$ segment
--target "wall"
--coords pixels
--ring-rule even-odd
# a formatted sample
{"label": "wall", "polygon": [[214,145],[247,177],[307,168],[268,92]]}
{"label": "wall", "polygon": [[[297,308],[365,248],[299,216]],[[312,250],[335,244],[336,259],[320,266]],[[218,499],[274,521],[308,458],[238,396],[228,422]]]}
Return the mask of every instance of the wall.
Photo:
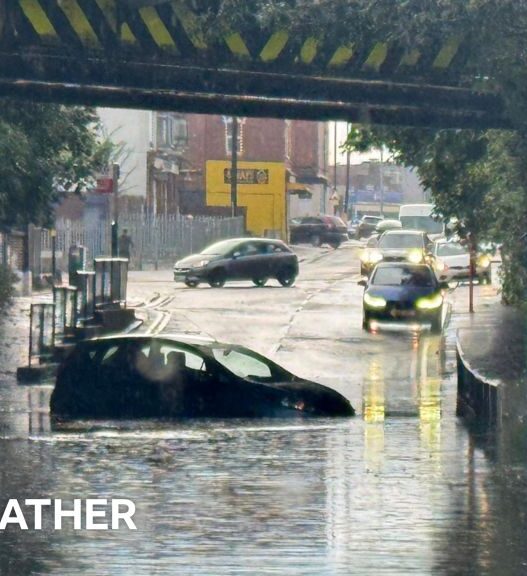
{"label": "wall", "polygon": [[[246,224],[248,231],[257,236],[274,235],[286,239],[286,214],[285,195],[286,175],[284,163],[258,162],[243,162],[238,162],[239,178],[237,189],[238,206],[246,208]],[[226,175],[225,171],[230,169],[231,165],[230,161],[207,161],[206,166],[206,190],[207,204],[211,206],[231,206],[231,186]],[[258,172],[266,175],[261,182],[256,182],[256,177],[251,179],[251,183],[244,184],[240,182],[242,174],[239,172],[245,170],[247,175],[254,175]]]}

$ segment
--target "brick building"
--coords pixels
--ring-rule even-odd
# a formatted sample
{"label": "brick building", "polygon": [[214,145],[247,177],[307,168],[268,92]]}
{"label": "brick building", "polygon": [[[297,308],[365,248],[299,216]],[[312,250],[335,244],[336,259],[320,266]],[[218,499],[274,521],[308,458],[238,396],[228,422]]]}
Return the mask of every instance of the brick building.
{"label": "brick building", "polygon": [[[134,197],[134,202],[128,202],[129,207],[141,204],[144,210],[159,213],[210,214],[230,213],[230,206],[208,206],[207,201],[207,161],[214,160],[230,162],[232,155],[232,118],[223,116],[137,111],[114,111],[102,108],[100,115],[103,123],[116,142],[124,142],[128,154],[121,162],[121,197]],[[284,192],[287,206],[286,211],[288,217],[326,212],[327,188],[327,132],[325,123],[276,119],[238,118],[238,158],[239,162],[282,163],[285,170]]]}

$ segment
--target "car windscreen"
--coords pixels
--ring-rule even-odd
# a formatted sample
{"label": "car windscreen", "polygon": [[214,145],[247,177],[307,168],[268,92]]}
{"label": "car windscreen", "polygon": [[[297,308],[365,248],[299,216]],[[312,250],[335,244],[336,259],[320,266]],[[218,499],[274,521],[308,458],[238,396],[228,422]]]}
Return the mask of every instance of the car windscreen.
{"label": "car windscreen", "polygon": [[229,239],[217,242],[207,247],[200,252],[200,254],[213,255],[223,255],[227,253],[234,248],[240,244],[240,239]]}
{"label": "car windscreen", "polygon": [[443,231],[443,223],[435,220],[430,216],[401,216],[400,219],[402,226],[402,228],[410,230],[420,230],[430,234],[441,234]]}
{"label": "car windscreen", "polygon": [[464,255],[468,254],[468,249],[460,244],[456,243],[442,243],[437,245],[437,256],[445,257],[446,256],[453,256]]}
{"label": "car windscreen", "polygon": [[375,272],[371,284],[375,286],[403,286],[430,287],[436,285],[431,271],[428,268],[424,267],[393,266],[395,267],[379,267]]}
{"label": "car windscreen", "polygon": [[411,249],[415,248],[419,249],[423,249],[423,240],[421,235],[415,234],[384,234],[379,241],[379,247],[382,249]]}
{"label": "car windscreen", "polygon": [[221,346],[215,346],[211,350],[214,357],[223,367],[240,377],[252,379],[272,381],[278,379],[283,375],[279,374],[279,369],[272,362],[265,359],[252,351],[239,347]]}

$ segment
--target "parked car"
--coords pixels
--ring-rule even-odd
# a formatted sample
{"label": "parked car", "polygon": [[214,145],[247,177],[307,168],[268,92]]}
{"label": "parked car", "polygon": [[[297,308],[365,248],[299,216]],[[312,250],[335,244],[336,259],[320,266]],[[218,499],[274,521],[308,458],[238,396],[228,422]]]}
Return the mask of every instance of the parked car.
{"label": "parked car", "polygon": [[211,418],[286,417],[319,416],[350,416],[355,413],[349,401],[336,391],[317,383],[297,377],[267,358],[242,346],[223,343],[211,339],[179,334],[171,336],[126,335],[88,340],[78,343],[60,365],[50,401],[50,409],[54,421],[75,419],[186,418],[206,417]]}
{"label": "parked car", "polygon": [[[434,243],[432,251],[434,258],[434,270],[438,280],[447,282],[459,280],[466,280],[470,278],[470,256],[468,247],[456,241],[439,240]],[[482,283],[490,283],[491,279],[491,259],[486,253],[478,253],[476,256],[475,269],[475,277]]]}
{"label": "parked car", "polygon": [[442,327],[443,290],[449,286],[439,282],[430,266],[423,264],[397,263],[386,263],[382,262],[375,267],[369,280],[361,280],[359,284],[365,286],[363,297],[363,329],[369,329],[371,320],[394,320],[418,322],[429,322],[433,332],[440,332]]}
{"label": "parked car", "polygon": [[174,268],[174,280],[183,282],[190,287],[196,287],[201,282],[206,282],[212,287],[221,287],[229,280],[251,280],[257,286],[263,286],[271,278],[276,278],[281,285],[287,287],[293,284],[298,274],[298,259],[295,253],[281,240],[262,238],[237,238],[220,241],[209,246],[197,254],[191,255],[176,262]]}
{"label": "parked car", "polygon": [[348,236],[346,224],[339,217],[326,215],[324,216],[316,216],[302,217],[297,225],[292,225],[290,229],[290,240],[291,244],[306,243],[311,243],[314,247],[326,243],[335,248],[338,248],[342,242],[348,240]]}
{"label": "parked car", "polygon": [[365,249],[360,257],[361,261],[361,274],[366,276],[370,274],[376,264],[382,261],[387,262],[395,262],[426,263],[431,264],[433,260],[430,250],[432,246],[428,236],[423,231],[403,230],[388,230],[381,235],[378,240],[375,248]]}
{"label": "parked car", "polygon": [[374,232],[376,227],[379,222],[383,220],[383,217],[377,216],[367,215],[362,216],[358,225],[356,234],[357,239],[367,238]]}

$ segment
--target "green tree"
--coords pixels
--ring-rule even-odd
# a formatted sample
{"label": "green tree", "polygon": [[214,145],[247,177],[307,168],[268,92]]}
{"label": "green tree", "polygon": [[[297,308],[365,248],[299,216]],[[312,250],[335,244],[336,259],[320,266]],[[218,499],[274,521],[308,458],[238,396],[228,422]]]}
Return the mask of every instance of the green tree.
{"label": "green tree", "polygon": [[[8,230],[29,224],[50,225],[53,217],[53,206],[60,196],[60,190],[82,189],[88,184],[94,173],[104,168],[112,155],[113,147],[109,139],[100,138],[98,118],[94,110],[82,107],[66,107],[54,104],[25,103],[3,98],[0,102],[0,203],[0,230]],[[10,270],[0,264],[0,308],[6,303],[13,292],[12,285],[15,278]]]}
{"label": "green tree", "polygon": [[93,109],[82,107],[69,107],[53,104],[41,104],[2,99],[0,103],[0,154],[2,158],[0,165],[0,227],[9,228],[33,223],[46,225],[51,222],[53,203],[58,199],[59,190],[83,189],[94,173],[105,166],[111,151],[111,143],[100,139],[98,117]]}

